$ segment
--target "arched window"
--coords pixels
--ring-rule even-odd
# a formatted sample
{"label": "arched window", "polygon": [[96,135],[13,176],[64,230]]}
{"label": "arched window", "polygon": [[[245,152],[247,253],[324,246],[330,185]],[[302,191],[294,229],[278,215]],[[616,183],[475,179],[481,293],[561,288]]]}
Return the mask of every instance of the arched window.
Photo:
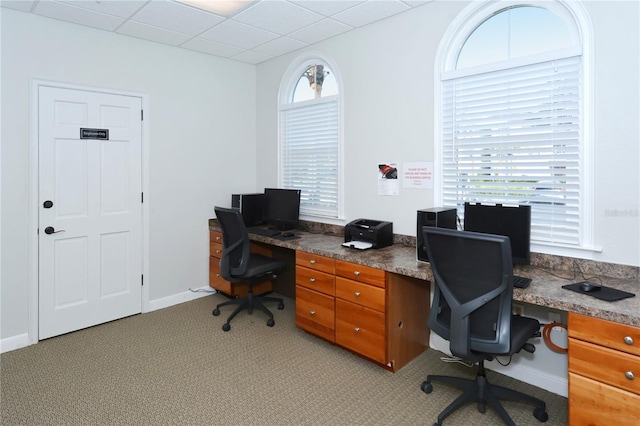
{"label": "arched window", "polygon": [[280,124],[279,153],[279,183],[282,188],[301,189],[301,199],[300,214],[314,217],[337,218],[341,216],[340,190],[341,184],[341,164],[340,95],[339,80],[335,68],[325,59],[316,54],[300,58],[294,62],[285,75],[280,93],[279,120]]}
{"label": "arched window", "polygon": [[526,6],[508,0],[471,4],[451,26],[441,44],[438,58],[440,67],[436,88],[440,98],[436,151],[436,174],[440,180],[436,191],[436,204],[457,208],[462,218],[464,201],[509,204],[530,204],[532,208],[532,226],[531,241],[538,251],[549,252],[539,246],[574,248],[592,247],[592,164],[589,131],[584,119],[589,115],[586,88],[588,72],[586,59],[589,22],[562,2],[527,2]]}

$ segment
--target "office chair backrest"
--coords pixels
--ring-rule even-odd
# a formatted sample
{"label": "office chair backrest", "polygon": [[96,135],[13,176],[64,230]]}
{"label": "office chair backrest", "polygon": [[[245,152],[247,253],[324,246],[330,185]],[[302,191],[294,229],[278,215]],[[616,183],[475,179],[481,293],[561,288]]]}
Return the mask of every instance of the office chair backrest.
{"label": "office chair backrest", "polygon": [[506,354],[510,349],[510,334],[513,279],[513,269],[509,237],[432,227],[423,227],[423,234],[426,248],[436,284],[433,302],[429,318],[429,325],[433,331],[450,342],[450,349],[454,355],[475,362],[485,358],[477,353]]}
{"label": "office chair backrest", "polygon": [[222,277],[229,281],[234,282],[234,277],[243,275],[247,270],[250,253],[250,240],[240,210],[219,207],[215,207],[214,210],[223,234],[223,251],[220,263],[220,272]]}

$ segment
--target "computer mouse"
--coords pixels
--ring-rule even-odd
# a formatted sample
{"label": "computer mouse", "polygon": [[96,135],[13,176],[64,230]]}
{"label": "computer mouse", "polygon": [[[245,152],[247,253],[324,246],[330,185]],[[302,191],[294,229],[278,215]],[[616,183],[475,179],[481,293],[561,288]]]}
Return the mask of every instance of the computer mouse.
{"label": "computer mouse", "polygon": [[601,289],[601,286],[588,282],[584,282],[580,284],[580,289],[585,292],[590,292],[597,291]]}

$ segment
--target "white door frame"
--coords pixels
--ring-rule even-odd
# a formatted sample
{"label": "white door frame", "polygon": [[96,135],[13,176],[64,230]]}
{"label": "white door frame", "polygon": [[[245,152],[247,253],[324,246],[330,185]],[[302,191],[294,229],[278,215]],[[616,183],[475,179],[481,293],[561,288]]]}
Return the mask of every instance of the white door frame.
{"label": "white door frame", "polygon": [[28,344],[35,344],[39,341],[38,330],[39,313],[38,306],[39,283],[38,268],[38,239],[39,203],[38,170],[39,160],[38,143],[39,139],[38,124],[39,88],[43,86],[65,89],[79,90],[135,97],[140,98],[144,112],[144,118],[142,122],[142,190],[144,194],[144,201],[142,205],[142,272],[144,276],[144,283],[142,287],[142,313],[150,311],[149,288],[151,283],[149,269],[149,214],[150,210],[149,181],[149,128],[148,123],[149,112],[148,95],[143,93],[116,90],[49,81],[32,79],[30,87],[30,137],[29,192],[29,256],[28,291],[29,315]]}

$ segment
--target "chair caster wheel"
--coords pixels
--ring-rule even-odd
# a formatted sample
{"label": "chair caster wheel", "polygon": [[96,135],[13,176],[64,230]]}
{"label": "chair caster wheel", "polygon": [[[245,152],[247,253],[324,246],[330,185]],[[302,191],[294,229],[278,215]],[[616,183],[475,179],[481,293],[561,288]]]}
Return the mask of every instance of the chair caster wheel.
{"label": "chair caster wheel", "polygon": [[216,316],[220,315],[220,310],[217,308],[215,308],[212,313],[215,317]]}
{"label": "chair caster wheel", "polygon": [[267,326],[272,327],[275,325],[275,321],[273,319],[269,319],[267,322]]}
{"label": "chair caster wheel", "polygon": [[421,386],[421,390],[425,393],[429,394],[430,393],[433,391],[433,387],[432,384],[426,381],[424,381]]}
{"label": "chair caster wheel", "polygon": [[285,306],[284,307],[284,303],[280,303],[277,307],[278,310],[283,310]]}
{"label": "chair caster wheel", "polygon": [[229,331],[231,327],[230,326],[228,323],[225,323],[224,325],[223,323],[222,330],[226,332],[227,331]]}
{"label": "chair caster wheel", "polygon": [[547,421],[549,417],[547,412],[543,409],[538,407],[534,409],[533,414],[535,418],[539,421],[543,423]]}

